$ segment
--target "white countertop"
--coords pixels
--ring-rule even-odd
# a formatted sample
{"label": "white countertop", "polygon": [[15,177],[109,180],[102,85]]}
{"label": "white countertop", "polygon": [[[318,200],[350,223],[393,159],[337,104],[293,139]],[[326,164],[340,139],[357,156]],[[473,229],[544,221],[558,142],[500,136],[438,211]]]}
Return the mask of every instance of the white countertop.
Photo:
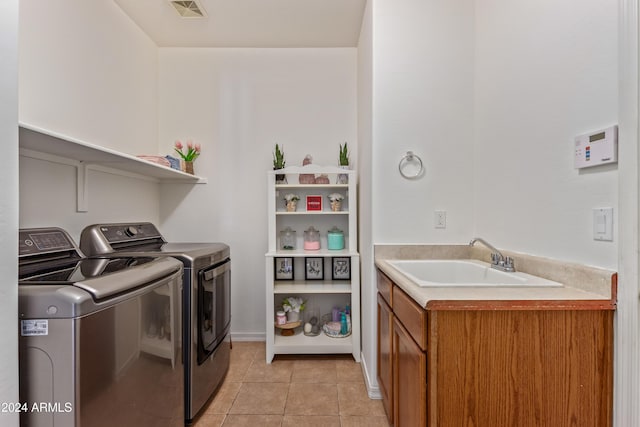
{"label": "white countertop", "polygon": [[421,306],[430,309],[460,308],[517,309],[605,308],[615,309],[615,291],[617,280],[616,273],[612,271],[509,252],[516,262],[516,268],[521,271],[561,283],[562,287],[529,286],[433,287],[421,287],[390,264],[388,261],[394,259],[476,259],[485,260],[486,254],[482,249],[469,248],[468,245],[385,245],[376,247],[375,265],[397,285]]}

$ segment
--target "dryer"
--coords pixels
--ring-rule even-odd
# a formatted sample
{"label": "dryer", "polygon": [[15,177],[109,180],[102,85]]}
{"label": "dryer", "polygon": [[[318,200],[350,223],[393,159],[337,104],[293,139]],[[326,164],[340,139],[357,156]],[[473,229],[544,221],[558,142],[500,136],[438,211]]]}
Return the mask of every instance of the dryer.
{"label": "dryer", "polygon": [[230,247],[223,243],[179,243],[167,242],[154,225],[148,222],[128,223],[96,224],[87,227],[81,232],[80,249],[88,255],[115,256],[142,256],[159,257],[170,256],[182,261],[184,270],[182,299],[183,317],[183,329],[182,333],[185,383],[184,392],[185,422],[191,423],[220,386],[228,370],[231,344],[230,336],[231,276]]}

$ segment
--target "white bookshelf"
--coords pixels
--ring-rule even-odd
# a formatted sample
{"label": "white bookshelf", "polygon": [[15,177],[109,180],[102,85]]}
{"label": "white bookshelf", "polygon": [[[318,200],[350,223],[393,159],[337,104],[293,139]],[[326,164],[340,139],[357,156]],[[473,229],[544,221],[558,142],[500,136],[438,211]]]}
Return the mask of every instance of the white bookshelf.
{"label": "white bookshelf", "polygon": [[[360,267],[357,232],[357,178],[355,172],[334,167],[311,166],[293,167],[267,173],[268,209],[268,248],[265,267],[266,289],[266,359],[269,364],[276,354],[352,354],[356,361],[360,361]],[[281,336],[278,328],[274,327],[275,313],[283,299],[290,296],[301,297],[307,301],[307,306],[318,308],[320,316],[330,313],[333,306],[345,307],[349,303],[351,310],[351,335],[341,338],[329,337],[322,332],[317,336],[305,336],[301,328],[296,328],[294,336]],[[305,280],[304,263],[307,257],[322,258],[324,266],[324,278],[320,280]],[[292,258],[294,266],[294,280],[275,280],[275,258]],[[350,278],[346,280],[334,280],[331,273],[332,261],[337,257],[350,259]],[[310,225],[320,231],[321,250],[303,250],[304,232]],[[344,232],[345,248],[341,250],[328,250],[327,245],[327,233],[334,225]],[[279,232],[287,227],[296,231],[296,250],[279,249]],[[298,184],[299,174],[327,174],[332,184]],[[323,200],[323,209],[319,211],[306,211],[306,195],[321,195]],[[344,195],[341,212],[330,211],[328,195],[336,192]],[[288,193],[298,194],[301,199],[295,212],[286,212],[284,196]],[[276,174],[286,174],[287,184],[276,184]],[[348,184],[336,184],[338,174],[347,174]]]}

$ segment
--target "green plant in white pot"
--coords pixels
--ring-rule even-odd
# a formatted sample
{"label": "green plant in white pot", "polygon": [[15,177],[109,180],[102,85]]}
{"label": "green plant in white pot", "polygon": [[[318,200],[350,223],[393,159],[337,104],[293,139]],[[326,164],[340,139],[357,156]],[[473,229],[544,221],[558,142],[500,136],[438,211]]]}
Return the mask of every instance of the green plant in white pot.
{"label": "green plant in white pot", "polygon": [[[284,152],[276,142],[274,153],[273,151],[273,170],[279,170],[285,168],[286,163],[285,158]],[[282,183],[280,184],[286,183],[286,174],[276,174],[276,183]]]}
{"label": "green plant in white pot", "polygon": [[283,300],[282,305],[285,312],[287,316],[287,322],[291,323],[296,322],[300,320],[300,312],[304,311],[306,303],[301,297],[288,297]]}
{"label": "green plant in white pot", "polygon": [[[348,151],[347,142],[345,142],[344,146],[340,144],[339,147],[339,162],[340,168],[345,169],[349,169],[349,155]],[[337,180],[337,184],[348,184],[348,174],[339,174]]]}

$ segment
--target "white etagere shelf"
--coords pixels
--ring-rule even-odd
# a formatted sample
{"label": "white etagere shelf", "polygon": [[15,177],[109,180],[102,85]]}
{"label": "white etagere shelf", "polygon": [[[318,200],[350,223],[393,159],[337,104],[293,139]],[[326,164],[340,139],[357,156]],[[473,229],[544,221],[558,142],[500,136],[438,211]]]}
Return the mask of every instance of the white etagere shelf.
{"label": "white etagere shelf", "polygon": [[[357,232],[357,177],[355,171],[347,170],[332,166],[325,167],[313,165],[268,171],[268,250],[266,254],[266,359],[269,364],[276,354],[316,354],[351,353],[356,361],[360,361],[360,274]],[[299,296],[320,309],[320,316],[328,313],[334,305],[344,306],[349,303],[351,310],[351,335],[340,338],[330,337],[321,332],[318,336],[305,336],[298,327],[294,336],[282,336],[274,326],[275,312],[284,297]],[[305,259],[322,257],[325,271],[323,280],[306,280],[304,270],[300,271],[300,266],[304,267]],[[276,258],[292,258],[295,265],[293,280],[276,280],[274,274]],[[350,276],[348,280],[334,280],[330,275],[332,259],[337,257],[350,259]],[[321,250],[303,250],[304,232],[311,225],[321,232]],[[340,250],[327,250],[327,231],[335,225],[344,232],[345,248]],[[296,250],[279,249],[279,232],[289,226],[296,231]],[[298,184],[299,174],[328,175],[331,184]],[[306,210],[305,198],[309,195],[320,195],[323,199],[323,208],[318,211]],[[288,192],[299,195],[298,209],[294,212],[286,212],[284,197]],[[344,197],[341,211],[334,212],[330,208],[328,197],[332,193],[341,193]],[[348,176],[348,184],[336,183],[339,173]],[[287,184],[276,184],[276,176],[285,173]]]}
{"label": "white etagere shelf", "polygon": [[343,281],[331,281],[319,284],[311,284],[307,281],[276,282],[274,284],[274,294],[330,294],[351,293],[352,291],[351,284]]}
{"label": "white etagere shelf", "polygon": [[164,183],[177,183],[194,184],[207,183],[206,178],[196,176],[174,169],[140,159],[135,156],[90,143],[82,140],[24,123],[19,124],[19,140],[20,154],[27,157],[67,164],[77,168],[77,211],[82,212],[88,211],[88,183],[87,170],[92,168],[106,170],[124,175],[149,179]]}
{"label": "white etagere shelf", "polygon": [[322,354],[345,353],[352,353],[354,345],[354,334],[343,338],[331,338],[321,333],[320,335],[313,337],[302,334],[298,334],[288,337],[276,335],[273,345],[278,354]]}

